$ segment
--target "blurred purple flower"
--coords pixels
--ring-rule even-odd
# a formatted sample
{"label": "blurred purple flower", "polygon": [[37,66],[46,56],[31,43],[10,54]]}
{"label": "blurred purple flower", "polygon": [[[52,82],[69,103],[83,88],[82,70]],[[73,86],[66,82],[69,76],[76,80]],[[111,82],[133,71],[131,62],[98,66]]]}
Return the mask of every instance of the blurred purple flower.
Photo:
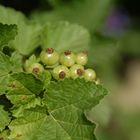
{"label": "blurred purple flower", "polygon": [[119,9],[112,9],[108,17],[107,18],[105,25],[103,28],[103,34],[111,36],[109,35],[122,35],[127,29],[130,25],[130,19],[128,15],[125,10]]}

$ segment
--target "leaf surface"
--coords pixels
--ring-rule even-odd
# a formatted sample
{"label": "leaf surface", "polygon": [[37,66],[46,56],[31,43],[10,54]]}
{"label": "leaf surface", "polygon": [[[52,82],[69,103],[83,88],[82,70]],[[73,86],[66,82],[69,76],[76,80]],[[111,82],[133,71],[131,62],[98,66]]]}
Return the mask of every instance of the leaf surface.
{"label": "leaf surface", "polygon": [[42,47],[45,48],[54,48],[59,51],[63,51],[68,49],[71,50],[77,51],[82,50],[87,50],[89,46],[90,38],[90,36],[87,30],[84,28],[80,26],[75,24],[71,24],[67,22],[57,22],[59,23],[49,24],[48,24],[44,27],[42,35]]}
{"label": "leaf surface", "polygon": [[55,82],[51,82],[48,86],[46,90],[46,94],[44,96],[44,106],[47,106],[47,109],[38,107],[24,111],[24,116],[17,119],[13,120],[9,127],[10,127],[11,133],[10,137],[12,140],[12,138],[16,140],[34,140],[32,139],[41,140],[47,140],[45,139],[52,140],[96,140],[96,138],[94,134],[95,125],[88,121],[85,116],[84,114],[84,110],[88,109],[96,105],[99,101],[99,100],[105,96],[107,91],[103,88],[100,86],[96,86],[95,83],[89,82],[84,81],[86,80],[79,79],[75,80],[75,81],[71,79],[65,79],[65,80],[57,83]]}
{"label": "leaf surface", "polygon": [[14,39],[17,34],[17,26],[15,25],[9,25],[0,23],[0,47],[1,47],[8,44],[9,42],[10,41]]}
{"label": "leaf surface", "polygon": [[10,118],[8,112],[7,112],[4,110],[2,105],[0,105],[0,134],[1,132],[1,131],[5,129],[5,128],[9,123],[11,119]]}

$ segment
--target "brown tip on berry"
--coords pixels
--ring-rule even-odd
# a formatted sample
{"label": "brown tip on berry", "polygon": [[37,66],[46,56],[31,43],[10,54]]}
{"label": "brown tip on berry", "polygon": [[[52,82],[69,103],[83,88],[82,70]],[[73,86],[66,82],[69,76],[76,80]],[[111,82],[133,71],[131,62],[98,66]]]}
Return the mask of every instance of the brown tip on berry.
{"label": "brown tip on berry", "polygon": [[83,54],[88,55],[88,51],[86,50],[82,51]]}
{"label": "brown tip on berry", "polygon": [[77,74],[80,76],[82,76],[84,72],[83,71],[82,69],[77,69]]}
{"label": "brown tip on berry", "polygon": [[59,74],[59,78],[62,79],[64,79],[66,75],[64,71],[61,71]]}
{"label": "brown tip on berry", "polygon": [[70,52],[72,51],[68,50],[63,53],[66,55],[70,55],[72,53]]}
{"label": "brown tip on berry", "polygon": [[47,48],[46,51],[48,54],[52,54],[54,51],[54,49],[52,48]]}
{"label": "brown tip on berry", "polygon": [[32,73],[37,74],[39,73],[39,68],[33,68]]}
{"label": "brown tip on berry", "polygon": [[22,134],[17,134],[16,136],[17,138],[22,136]]}

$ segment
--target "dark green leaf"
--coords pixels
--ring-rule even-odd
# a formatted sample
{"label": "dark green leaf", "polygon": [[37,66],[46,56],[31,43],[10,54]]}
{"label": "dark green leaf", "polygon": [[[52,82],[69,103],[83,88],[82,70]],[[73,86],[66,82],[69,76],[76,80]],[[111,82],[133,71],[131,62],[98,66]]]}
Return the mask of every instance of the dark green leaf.
{"label": "dark green leaf", "polygon": [[15,39],[15,37],[17,34],[17,26],[15,25],[9,25],[0,23],[0,47],[1,47],[8,44],[9,42],[10,41],[14,39]]}

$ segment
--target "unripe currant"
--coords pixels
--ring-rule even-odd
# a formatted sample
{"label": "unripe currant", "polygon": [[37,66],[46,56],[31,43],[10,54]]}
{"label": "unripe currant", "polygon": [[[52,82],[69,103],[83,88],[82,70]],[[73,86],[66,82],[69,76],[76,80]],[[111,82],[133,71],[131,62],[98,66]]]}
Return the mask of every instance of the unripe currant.
{"label": "unripe currant", "polygon": [[76,56],[76,63],[82,65],[86,65],[86,64],[88,60],[87,53],[85,52],[79,52],[81,53],[77,53]]}
{"label": "unripe currant", "polygon": [[74,64],[70,69],[70,76],[74,79],[79,78],[77,77],[82,78],[84,74],[84,67],[83,66],[78,64]]}
{"label": "unripe currant", "polygon": [[86,69],[84,73],[84,78],[88,81],[94,81],[96,78],[96,72],[92,69]]}
{"label": "unripe currant", "polygon": [[60,66],[55,67],[52,72],[52,75],[54,79],[58,80],[62,80],[69,77],[70,76],[69,71],[69,70],[66,66],[62,65],[58,65]]}
{"label": "unripe currant", "polygon": [[32,73],[37,75],[43,72],[44,71],[44,67],[39,63],[33,63],[31,66],[26,69],[27,72]]}
{"label": "unripe currant", "polygon": [[60,55],[60,62],[61,64],[66,66],[69,67],[75,64],[75,54],[72,52],[68,50],[69,51],[66,51]]}
{"label": "unripe currant", "polygon": [[47,49],[42,51],[40,54],[40,59],[43,64],[50,66],[55,65],[57,62],[58,64],[59,58],[59,54],[52,48],[47,48]]}

